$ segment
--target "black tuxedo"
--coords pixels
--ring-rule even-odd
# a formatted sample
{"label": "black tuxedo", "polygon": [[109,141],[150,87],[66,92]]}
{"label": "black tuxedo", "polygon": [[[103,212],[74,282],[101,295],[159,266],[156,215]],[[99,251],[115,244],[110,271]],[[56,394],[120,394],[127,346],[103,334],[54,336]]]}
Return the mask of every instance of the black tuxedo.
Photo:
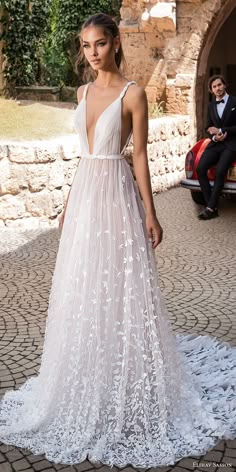
{"label": "black tuxedo", "polygon": [[[206,130],[211,140],[202,155],[197,168],[198,177],[207,207],[214,209],[217,207],[217,202],[224,184],[224,179],[229,167],[236,158],[236,97],[229,96],[221,118],[219,116],[217,112],[217,107],[219,107],[215,101],[209,103],[208,109]],[[215,142],[212,139],[215,134],[211,134],[207,131],[209,127],[221,128],[223,133],[228,132],[225,141]],[[215,165],[216,165],[216,173],[213,190],[211,188],[207,174],[208,169]]]}
{"label": "black tuxedo", "polygon": [[[213,127],[221,128],[223,132],[227,131],[227,137],[223,144],[229,149],[236,151],[236,97],[230,96],[229,95],[222,117],[220,118],[217,112],[217,108],[218,106],[215,100],[209,103],[208,108],[207,120],[206,131],[210,127],[215,126]],[[217,145],[219,143],[214,143],[214,141],[211,141],[208,146],[209,147]],[[208,134],[211,139],[213,135],[208,133]]]}

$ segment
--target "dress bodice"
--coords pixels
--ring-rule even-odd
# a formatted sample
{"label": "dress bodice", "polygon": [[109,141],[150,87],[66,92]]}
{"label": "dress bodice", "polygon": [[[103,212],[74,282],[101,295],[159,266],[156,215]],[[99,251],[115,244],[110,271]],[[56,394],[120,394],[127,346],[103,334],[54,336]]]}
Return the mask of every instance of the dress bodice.
{"label": "dress bodice", "polygon": [[130,81],[126,85],[118,97],[109,105],[108,105],[100,115],[96,123],[94,132],[93,153],[90,154],[89,149],[89,145],[86,126],[86,101],[87,93],[90,82],[85,86],[82,98],[75,112],[75,120],[74,125],[79,137],[80,155],[81,157],[96,158],[120,158],[122,157],[131,137],[132,131],[129,135],[123,149],[121,149],[122,109],[122,100],[129,86],[134,83],[134,81]]}

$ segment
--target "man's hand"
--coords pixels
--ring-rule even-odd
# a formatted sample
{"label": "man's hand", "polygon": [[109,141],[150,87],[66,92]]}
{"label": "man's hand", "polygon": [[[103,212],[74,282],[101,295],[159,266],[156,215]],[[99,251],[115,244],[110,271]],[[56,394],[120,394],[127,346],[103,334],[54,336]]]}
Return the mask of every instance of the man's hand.
{"label": "man's hand", "polygon": [[215,135],[219,133],[220,131],[220,129],[215,127],[210,127],[207,129],[207,133],[208,132],[213,135]]}
{"label": "man's hand", "polygon": [[227,132],[223,133],[221,132],[217,134],[215,134],[214,139],[217,143],[219,141],[223,141],[225,140],[227,136]]}

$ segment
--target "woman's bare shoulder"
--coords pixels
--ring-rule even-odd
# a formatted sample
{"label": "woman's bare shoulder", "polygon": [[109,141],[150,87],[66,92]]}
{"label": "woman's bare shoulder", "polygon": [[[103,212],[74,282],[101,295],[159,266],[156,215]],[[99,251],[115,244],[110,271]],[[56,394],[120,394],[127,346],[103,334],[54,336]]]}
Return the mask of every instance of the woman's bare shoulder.
{"label": "woman's bare shoulder", "polygon": [[138,105],[143,104],[147,102],[147,97],[144,88],[135,83],[130,86],[129,87],[126,94],[127,100],[127,104],[133,109]]}
{"label": "woman's bare shoulder", "polygon": [[128,89],[128,90],[134,94],[138,94],[140,97],[140,95],[144,95],[146,94],[144,88],[136,83],[137,82],[133,82]]}

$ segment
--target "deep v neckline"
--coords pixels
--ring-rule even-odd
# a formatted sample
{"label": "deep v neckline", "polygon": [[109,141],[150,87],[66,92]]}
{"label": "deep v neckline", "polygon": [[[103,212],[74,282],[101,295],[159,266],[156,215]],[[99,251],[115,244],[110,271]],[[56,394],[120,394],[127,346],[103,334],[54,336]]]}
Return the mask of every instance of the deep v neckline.
{"label": "deep v neckline", "polygon": [[84,96],[85,106],[85,131],[87,144],[88,152],[92,155],[94,151],[94,146],[96,131],[99,121],[106,111],[115,103],[122,98],[122,94],[124,91],[126,87],[129,82],[126,85],[122,90],[117,98],[110,103],[101,113],[97,119],[94,128],[92,148],[92,152],[90,152],[90,148],[88,136],[87,117],[87,95],[89,87],[91,83],[92,82],[89,82]]}

